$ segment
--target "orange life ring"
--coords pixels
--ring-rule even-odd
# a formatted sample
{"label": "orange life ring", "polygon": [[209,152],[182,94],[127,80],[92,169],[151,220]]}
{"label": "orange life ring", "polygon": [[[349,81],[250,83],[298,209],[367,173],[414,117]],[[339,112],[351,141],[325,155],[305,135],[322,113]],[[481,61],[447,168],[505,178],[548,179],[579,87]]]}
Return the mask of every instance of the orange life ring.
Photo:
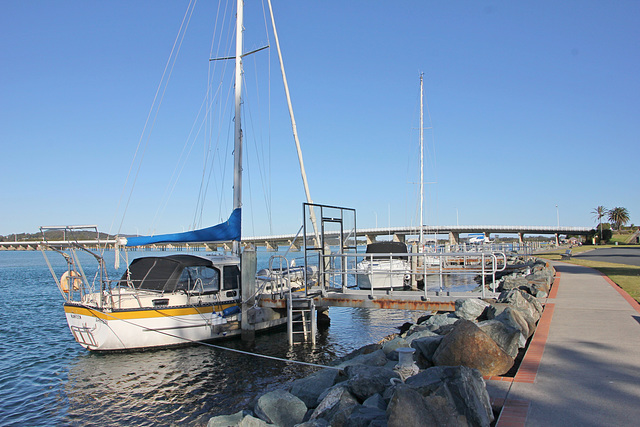
{"label": "orange life ring", "polygon": [[69,293],[69,286],[71,280],[73,284],[73,290],[78,291],[82,285],[82,281],[79,273],[74,270],[69,271],[65,271],[62,275],[60,280],[60,284],[61,290],[65,293]]}

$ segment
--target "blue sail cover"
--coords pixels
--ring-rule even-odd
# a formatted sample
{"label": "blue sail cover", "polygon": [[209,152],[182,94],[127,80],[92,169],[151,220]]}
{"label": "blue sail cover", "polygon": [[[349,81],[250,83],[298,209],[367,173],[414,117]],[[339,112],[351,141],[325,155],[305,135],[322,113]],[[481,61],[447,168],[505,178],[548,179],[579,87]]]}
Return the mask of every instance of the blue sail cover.
{"label": "blue sail cover", "polygon": [[236,207],[227,221],[217,225],[202,229],[186,232],[153,236],[143,236],[127,238],[127,242],[126,246],[139,246],[160,243],[179,243],[202,242],[239,241],[241,238],[241,209]]}

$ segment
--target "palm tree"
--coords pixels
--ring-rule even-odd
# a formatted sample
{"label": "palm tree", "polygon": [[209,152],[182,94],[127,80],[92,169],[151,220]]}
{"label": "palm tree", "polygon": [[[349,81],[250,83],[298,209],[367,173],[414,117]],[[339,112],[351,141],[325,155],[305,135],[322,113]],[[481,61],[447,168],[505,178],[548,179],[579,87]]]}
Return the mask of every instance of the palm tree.
{"label": "palm tree", "polygon": [[608,211],[608,218],[611,222],[615,224],[619,232],[621,227],[626,224],[629,220],[629,213],[627,209],[623,207],[616,207]]}
{"label": "palm tree", "polygon": [[598,206],[591,212],[594,216],[594,217],[598,223],[600,231],[600,241],[602,241],[602,230],[601,219],[608,213],[607,209],[603,206]]}

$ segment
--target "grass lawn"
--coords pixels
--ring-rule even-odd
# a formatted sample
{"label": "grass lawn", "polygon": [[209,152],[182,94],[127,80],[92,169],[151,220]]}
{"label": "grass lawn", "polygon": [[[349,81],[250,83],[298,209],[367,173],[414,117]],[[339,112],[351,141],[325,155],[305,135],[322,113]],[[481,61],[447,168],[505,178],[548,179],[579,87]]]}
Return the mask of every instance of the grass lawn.
{"label": "grass lawn", "polygon": [[[591,261],[578,259],[572,257],[570,260],[562,260],[565,262],[594,268],[607,276],[637,301],[640,302],[640,267],[629,265],[604,262]],[[540,257],[551,260],[561,260],[561,255],[566,251],[566,247],[556,251],[546,252],[543,254],[539,254]],[[572,253],[575,254],[595,249],[595,246],[582,246],[572,248]],[[613,245],[602,245],[597,248],[616,247]]]}

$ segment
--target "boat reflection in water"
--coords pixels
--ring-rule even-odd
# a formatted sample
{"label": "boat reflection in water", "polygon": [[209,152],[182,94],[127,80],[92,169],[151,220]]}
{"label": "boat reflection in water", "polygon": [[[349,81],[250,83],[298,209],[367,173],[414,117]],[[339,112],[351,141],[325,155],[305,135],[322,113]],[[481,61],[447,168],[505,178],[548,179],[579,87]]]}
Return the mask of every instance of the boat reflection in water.
{"label": "boat reflection in water", "polygon": [[[78,355],[69,367],[68,378],[61,393],[67,407],[59,424],[104,424],[106,420],[115,425],[153,425],[164,424],[206,425],[209,418],[216,415],[233,413],[251,407],[252,401],[267,391],[283,387],[290,382],[314,372],[317,368],[228,351],[208,346],[192,346],[179,348],[107,354],[85,352]],[[236,339],[225,340],[215,345],[248,352],[318,364],[326,364],[360,347],[380,340],[386,336],[397,331],[397,327],[406,322],[415,320],[422,312],[342,308],[330,308],[330,327],[319,329],[316,347],[306,344],[288,345],[286,332],[280,331],[258,335],[253,343]]]}

